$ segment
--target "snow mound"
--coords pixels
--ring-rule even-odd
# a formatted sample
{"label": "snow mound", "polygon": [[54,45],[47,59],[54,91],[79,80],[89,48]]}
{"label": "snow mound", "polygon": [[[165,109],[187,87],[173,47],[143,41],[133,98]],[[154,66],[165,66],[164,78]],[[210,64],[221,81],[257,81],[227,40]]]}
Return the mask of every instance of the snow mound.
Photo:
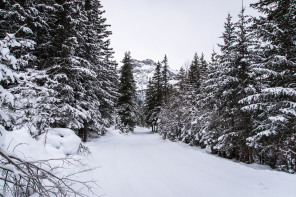
{"label": "snow mound", "polygon": [[38,139],[40,141],[44,142],[46,147],[47,148],[51,148],[48,146],[51,146],[57,149],[58,149],[66,155],[72,155],[76,154],[78,149],[81,142],[81,139],[77,136],[73,130],[64,128],[54,128],[49,130],[45,133],[41,135]]}

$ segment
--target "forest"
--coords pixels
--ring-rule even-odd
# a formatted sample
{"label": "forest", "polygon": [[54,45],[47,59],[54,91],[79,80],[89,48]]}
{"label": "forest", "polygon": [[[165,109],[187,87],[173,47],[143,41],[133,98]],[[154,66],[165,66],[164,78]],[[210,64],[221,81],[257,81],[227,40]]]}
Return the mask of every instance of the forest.
{"label": "forest", "polygon": [[[163,138],[209,149],[212,154],[250,164],[255,163],[267,165],[278,170],[294,174],[296,170],[296,6],[295,0],[260,0],[250,6],[260,12],[262,16],[256,17],[246,15],[244,7],[240,10],[237,21],[233,21],[232,16],[228,13],[221,36],[223,43],[218,45],[220,53],[213,51],[210,62],[202,55],[194,54],[192,62],[186,67],[182,67],[179,71],[176,84],[170,84],[168,74],[169,59],[166,55],[157,65],[153,77],[149,80],[143,103],[138,101],[133,73],[131,52],[126,52],[122,61],[122,67],[118,69],[118,63],[113,59],[114,51],[110,45],[111,32],[104,16],[103,6],[99,0],[1,0],[0,5],[0,153],[0,182],[5,183],[1,190],[7,189],[16,196],[29,196],[34,193],[44,196],[56,195],[65,196],[60,192],[72,184],[65,183],[51,171],[45,170],[48,162],[42,161],[40,165],[30,162],[8,150],[4,137],[13,131],[23,129],[34,139],[38,140],[42,136],[47,135],[55,128],[69,128],[83,141],[80,145],[80,150],[87,152],[87,147],[82,144],[92,138],[103,136],[109,127],[114,126],[124,133],[133,132],[136,126],[148,127]],[[49,189],[40,182],[41,171],[48,181],[55,179],[64,183],[61,188]],[[71,196],[84,194],[70,189]],[[89,183],[82,183],[85,187]],[[65,159],[70,164],[71,160]]]}

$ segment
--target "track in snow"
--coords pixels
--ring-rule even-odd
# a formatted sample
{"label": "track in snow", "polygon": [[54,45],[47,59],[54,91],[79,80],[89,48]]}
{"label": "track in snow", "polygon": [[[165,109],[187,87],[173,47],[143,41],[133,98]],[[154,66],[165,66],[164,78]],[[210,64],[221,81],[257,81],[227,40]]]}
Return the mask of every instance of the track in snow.
{"label": "track in snow", "polygon": [[110,130],[106,136],[88,143],[87,146],[91,148],[92,156],[88,161],[95,166],[101,166],[97,170],[90,172],[86,177],[96,179],[100,189],[95,190],[98,194],[108,197],[219,197],[266,197],[296,197],[296,175],[292,175],[280,172],[270,170],[268,167],[256,165],[249,165],[238,163],[212,155],[196,147],[191,147],[184,144],[162,140],[158,134],[153,134],[146,129],[142,128],[136,128],[134,134],[126,135],[118,134],[118,131]]}

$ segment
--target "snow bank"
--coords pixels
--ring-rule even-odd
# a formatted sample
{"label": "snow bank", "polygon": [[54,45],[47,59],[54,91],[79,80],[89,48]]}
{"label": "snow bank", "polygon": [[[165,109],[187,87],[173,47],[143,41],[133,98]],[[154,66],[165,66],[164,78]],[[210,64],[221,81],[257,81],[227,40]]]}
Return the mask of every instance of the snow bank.
{"label": "snow bank", "polygon": [[60,151],[66,155],[72,155],[76,154],[78,149],[81,142],[81,140],[72,130],[64,128],[54,128],[49,130],[45,133],[41,135],[38,139],[38,140],[43,142],[44,143],[46,148],[50,148],[53,147],[60,150]]}
{"label": "snow bank", "polygon": [[63,158],[68,155],[77,154],[77,151],[81,142],[80,138],[75,135],[74,131],[69,129],[59,128],[55,128],[48,130],[48,132],[43,134],[36,139],[32,138],[28,129],[28,128],[24,127],[24,128],[6,133],[5,139],[1,139],[0,142],[2,141],[3,146],[7,151],[12,152],[20,157],[24,157],[29,159],[40,160],[52,158]]}

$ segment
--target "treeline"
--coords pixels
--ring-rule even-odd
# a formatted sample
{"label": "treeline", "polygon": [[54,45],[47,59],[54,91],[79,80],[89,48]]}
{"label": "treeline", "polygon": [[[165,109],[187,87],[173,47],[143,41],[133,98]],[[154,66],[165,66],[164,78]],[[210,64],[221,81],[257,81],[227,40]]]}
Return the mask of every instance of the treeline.
{"label": "treeline", "polygon": [[[167,93],[164,92],[164,80],[157,81],[159,73],[158,69],[149,87],[146,93],[146,114],[148,126],[153,126],[153,130],[158,132],[166,139],[182,141],[191,145],[211,148],[212,153],[227,158],[247,163],[257,163],[264,164],[291,173],[296,173],[296,45],[296,2],[289,0],[262,0],[250,5],[264,15],[257,18],[246,15],[244,7],[239,14],[238,22],[232,22],[232,18],[229,14],[225,23],[225,29],[222,35],[223,44],[219,45],[221,54],[213,53],[210,62],[205,61],[203,55],[200,57],[196,54],[189,68],[180,68],[177,85]],[[150,95],[154,95],[154,102],[153,100]]]}
{"label": "treeline", "polygon": [[76,0],[72,1],[60,0],[11,0],[0,2],[0,107],[0,127],[1,131],[14,129],[27,126],[34,137],[50,127],[61,127],[73,129],[85,142],[90,133],[104,134],[106,127],[113,123],[112,117],[117,95],[117,86],[116,63],[113,59],[113,51],[110,47],[109,37],[111,33],[108,29],[103,13],[102,6],[99,0]]}

